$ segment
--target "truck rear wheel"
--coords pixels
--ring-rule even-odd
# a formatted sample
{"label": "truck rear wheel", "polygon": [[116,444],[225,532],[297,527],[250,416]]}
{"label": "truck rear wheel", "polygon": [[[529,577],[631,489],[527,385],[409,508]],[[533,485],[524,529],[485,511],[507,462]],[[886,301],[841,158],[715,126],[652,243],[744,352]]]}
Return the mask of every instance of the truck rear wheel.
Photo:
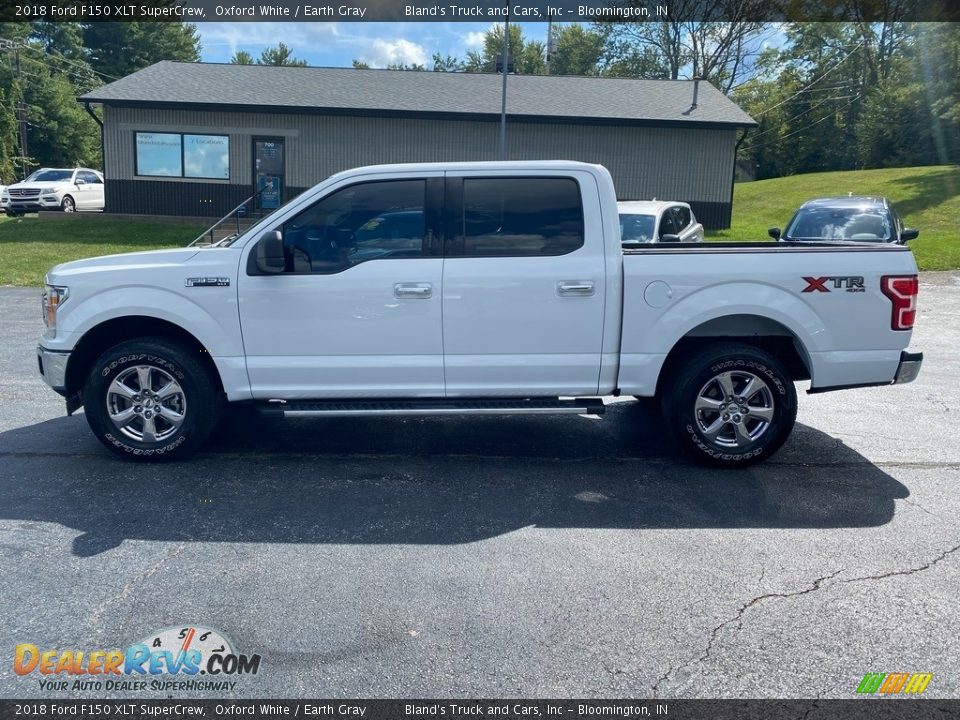
{"label": "truck rear wheel", "polygon": [[709,346],[687,357],[669,379],[663,393],[663,414],[682,450],[699,463],[719,467],[743,467],[757,463],[774,454],[788,438],[795,423],[797,408],[796,390],[784,368],[773,356],[751,345],[724,342]]}
{"label": "truck rear wheel", "polygon": [[186,457],[206,440],[218,420],[222,399],[217,383],[195,352],[167,339],[149,338],[124,342],[105,352],[93,365],[84,390],[85,415],[93,432],[108,449],[125,458],[141,461],[166,461]]}

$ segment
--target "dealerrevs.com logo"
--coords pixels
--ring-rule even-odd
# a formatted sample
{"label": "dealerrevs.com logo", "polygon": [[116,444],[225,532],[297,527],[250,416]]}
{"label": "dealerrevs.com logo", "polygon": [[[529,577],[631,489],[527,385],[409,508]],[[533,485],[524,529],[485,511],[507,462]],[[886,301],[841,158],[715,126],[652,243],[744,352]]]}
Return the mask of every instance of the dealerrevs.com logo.
{"label": "dealerrevs.com logo", "polygon": [[44,649],[33,643],[18,644],[14,651],[13,668],[17,676],[37,678],[41,690],[50,691],[201,691],[231,691],[237,686],[236,676],[258,674],[262,657],[258,654],[247,655],[236,652],[232,643],[219,631],[194,625],[169,628],[151,634],[123,650],[112,649],[76,650]]}
{"label": "dealerrevs.com logo", "polygon": [[933,677],[931,673],[866,673],[855,691],[859,694],[883,694],[887,695],[908,694],[922,694]]}

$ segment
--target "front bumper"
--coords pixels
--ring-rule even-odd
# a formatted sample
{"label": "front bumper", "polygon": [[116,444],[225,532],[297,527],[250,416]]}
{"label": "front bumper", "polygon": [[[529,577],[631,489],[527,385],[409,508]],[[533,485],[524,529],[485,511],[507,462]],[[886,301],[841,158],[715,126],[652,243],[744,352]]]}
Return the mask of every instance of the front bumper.
{"label": "front bumper", "polygon": [[923,353],[911,353],[906,351],[902,351],[896,374],[894,380],[894,384],[900,384],[912,382],[919,374],[923,359]]}
{"label": "front bumper", "polygon": [[41,209],[46,209],[51,207],[50,205],[42,204],[40,199],[32,200],[27,201],[15,200],[3,205],[3,209],[8,212],[35,212]]}
{"label": "front bumper", "polygon": [[68,361],[70,356],[69,352],[50,351],[38,345],[37,351],[39,371],[45,382],[54,390],[62,395],[66,395],[66,384],[65,380]]}

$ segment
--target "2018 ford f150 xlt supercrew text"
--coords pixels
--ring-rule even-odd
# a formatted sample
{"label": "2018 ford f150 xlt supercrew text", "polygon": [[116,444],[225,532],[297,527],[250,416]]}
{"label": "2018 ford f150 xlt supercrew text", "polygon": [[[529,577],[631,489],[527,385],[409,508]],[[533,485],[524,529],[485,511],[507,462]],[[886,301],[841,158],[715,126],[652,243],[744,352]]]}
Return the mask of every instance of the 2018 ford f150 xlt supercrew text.
{"label": "2018 ford f150 xlt supercrew text", "polygon": [[898,245],[750,243],[621,247],[616,195],[610,174],[600,166],[562,161],[373,166],[336,174],[240,234],[216,245],[100,257],[58,265],[48,273],[43,301],[46,326],[38,351],[41,374],[67,401],[68,413],[83,405],[90,427],[107,448],[137,461],[179,458],[196,449],[233,404],[247,403],[284,416],[400,414],[603,412],[602,395],[659,396],[665,419],[681,446],[700,462],[741,467],[774,454],[790,434],[798,408],[794,381],[810,380],[811,392],[912,381],[923,357],[908,351],[918,286],[916,265],[909,249]]}

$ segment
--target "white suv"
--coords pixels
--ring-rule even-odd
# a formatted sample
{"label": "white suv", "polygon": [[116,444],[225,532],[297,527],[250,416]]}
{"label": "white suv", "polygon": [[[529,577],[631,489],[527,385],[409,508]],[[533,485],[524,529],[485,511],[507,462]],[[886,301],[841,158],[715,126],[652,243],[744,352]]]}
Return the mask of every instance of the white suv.
{"label": "white suv", "polygon": [[624,245],[643,244],[661,242],[704,242],[704,228],[697,220],[688,203],[683,202],[650,200],[652,201],[619,201],[617,205],[620,220],[622,241]]}
{"label": "white suv", "polygon": [[10,217],[40,210],[62,210],[67,213],[79,210],[104,210],[104,180],[102,174],[95,170],[86,168],[66,169],[41,168],[22,181],[7,187],[0,196],[0,206]]}

